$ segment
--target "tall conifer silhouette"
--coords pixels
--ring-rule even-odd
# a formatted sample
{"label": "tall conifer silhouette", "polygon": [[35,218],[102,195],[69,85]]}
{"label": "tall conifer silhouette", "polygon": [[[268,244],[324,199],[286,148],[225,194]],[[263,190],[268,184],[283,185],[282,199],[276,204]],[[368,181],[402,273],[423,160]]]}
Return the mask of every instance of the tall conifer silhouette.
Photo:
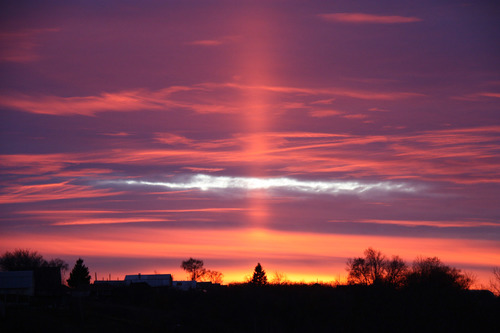
{"label": "tall conifer silhouette", "polygon": [[264,271],[260,263],[258,263],[254,270],[253,276],[251,282],[252,284],[257,285],[266,285],[267,283],[267,278],[265,270]]}
{"label": "tall conifer silhouette", "polygon": [[67,280],[69,287],[79,289],[87,287],[90,285],[90,281],[91,277],[90,277],[88,268],[83,264],[83,259],[79,258],[76,262],[76,263],[72,271],[71,271],[69,279]]}

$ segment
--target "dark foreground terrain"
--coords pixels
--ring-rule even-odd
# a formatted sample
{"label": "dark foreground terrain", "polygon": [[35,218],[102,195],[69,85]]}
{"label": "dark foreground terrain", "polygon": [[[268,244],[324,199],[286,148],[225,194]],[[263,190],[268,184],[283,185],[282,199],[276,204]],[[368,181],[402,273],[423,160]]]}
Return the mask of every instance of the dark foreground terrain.
{"label": "dark foreground terrain", "polygon": [[396,290],[385,288],[354,286],[333,287],[317,285],[252,286],[240,285],[214,288],[207,290],[182,291],[171,289],[150,288],[144,284],[107,290],[92,290],[89,297],[66,296],[56,301],[39,300],[31,301],[29,305],[8,306],[0,322],[0,332],[201,332],[468,332],[500,332],[500,299],[487,292],[469,291],[417,290]]}

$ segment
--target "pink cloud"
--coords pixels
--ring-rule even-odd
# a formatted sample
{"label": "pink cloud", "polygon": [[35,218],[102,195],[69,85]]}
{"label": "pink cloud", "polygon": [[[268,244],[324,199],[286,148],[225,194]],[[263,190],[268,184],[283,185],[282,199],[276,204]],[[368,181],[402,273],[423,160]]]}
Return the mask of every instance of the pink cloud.
{"label": "pink cloud", "polygon": [[39,45],[37,41],[38,35],[50,32],[58,32],[60,29],[52,28],[48,28],[44,29],[25,29],[20,31],[8,32],[0,32],[0,44],[3,46],[0,49],[0,62],[12,62],[23,63],[38,61],[40,58],[36,50]]}
{"label": "pink cloud", "polygon": [[486,97],[499,98],[500,98],[500,93],[494,92],[481,92],[483,93],[479,93],[478,95]]}
{"label": "pink cloud", "polygon": [[28,210],[18,211],[16,215],[23,215],[22,219],[34,217],[50,225],[59,226],[86,225],[127,224],[132,223],[169,222],[193,220],[201,220],[200,216],[209,221],[215,220],[208,216],[219,216],[222,214],[244,213],[249,211],[249,208],[231,207],[208,207],[204,208],[174,209],[139,210],[135,209],[105,210],[95,210],[91,209],[85,210],[72,209],[52,210]]}
{"label": "pink cloud", "polygon": [[61,115],[76,114],[89,116],[93,116],[96,112],[107,111],[118,111],[122,112],[143,109],[157,109],[162,107],[142,98],[135,92],[124,92],[117,94],[104,93],[98,96],[74,97],[46,96],[30,96],[21,94],[6,96],[2,96],[2,100],[1,104],[6,107],[13,108],[29,112],[36,113],[54,115]]}
{"label": "pink cloud", "polygon": [[416,17],[394,16],[389,16],[377,15],[361,13],[330,13],[328,14],[319,14],[319,16],[325,20],[330,21],[347,23],[366,24],[389,24],[408,23],[412,23],[422,21],[422,19]]}
{"label": "pink cloud", "polygon": [[335,98],[328,98],[330,99],[326,99],[318,100],[310,103],[312,104],[327,105],[332,104],[333,101],[335,101]]}
{"label": "pink cloud", "polygon": [[189,171],[198,173],[201,172],[209,172],[209,173],[222,171],[225,169],[223,168],[212,168],[194,167],[184,167],[181,169],[189,170]]}
{"label": "pink cloud", "polygon": [[116,137],[126,137],[131,135],[130,133],[122,132],[119,132],[115,133],[104,133],[101,135]]}
{"label": "pink cloud", "polygon": [[463,101],[484,101],[488,100],[492,98],[500,98],[500,93],[496,92],[480,92],[476,93],[467,94],[463,95],[450,97],[453,99]]}
{"label": "pink cloud", "polygon": [[371,107],[373,108],[369,108],[368,111],[377,112],[389,112],[389,110],[383,108]]}
{"label": "pink cloud", "polygon": [[362,223],[385,224],[407,226],[411,227],[426,226],[441,228],[456,228],[481,227],[485,226],[490,227],[500,227],[500,224],[491,222],[481,221],[440,221],[418,220],[392,220],[370,219],[364,220],[356,220],[344,221],[332,220],[328,222],[335,223],[343,223],[347,222],[352,223]]}
{"label": "pink cloud", "polygon": [[135,223],[140,223],[163,222],[167,222],[174,221],[169,219],[151,218],[104,218],[100,217],[98,218],[89,218],[72,220],[68,221],[58,222],[52,223],[52,225],[57,226],[83,225],[91,225],[112,224]]}
{"label": "pink cloud", "polygon": [[347,114],[342,116],[345,118],[350,119],[364,119],[368,117],[367,115],[363,114]]}
{"label": "pink cloud", "polygon": [[[224,139],[204,140],[192,139],[168,132],[158,136],[154,140],[163,140],[168,146],[158,148],[130,146],[129,138],[122,149],[104,149],[86,153],[4,155],[1,162],[5,173],[31,176],[41,174],[45,177],[63,177],[67,179],[90,177],[95,180],[116,179],[109,169],[88,167],[89,163],[130,166],[180,167],[195,172],[214,172],[240,166],[244,163],[258,162],[267,170],[278,173],[321,174],[332,172],[342,172],[345,177],[381,177],[390,179],[407,178],[450,181],[458,183],[472,183],[495,182],[500,178],[500,161],[498,157],[496,144],[500,128],[499,126],[421,132],[410,135],[357,135],[303,132],[265,132],[249,134],[235,134]],[[73,170],[68,169],[85,163],[87,168]],[[262,146],[251,146],[256,140],[261,140]],[[373,150],[372,145],[376,143],[379,149]],[[473,160],[474,164],[466,162]]]}
{"label": "pink cloud", "polygon": [[[311,109],[313,104],[328,103],[335,99],[330,96],[339,96],[362,100],[398,100],[424,96],[420,93],[389,91],[385,92],[340,88],[311,88],[261,85],[246,85],[234,83],[204,83],[190,86],[173,86],[157,90],[141,89],[122,91],[112,93],[104,92],[98,95],[65,97],[50,95],[3,94],[0,99],[0,105],[7,108],[11,108],[33,113],[56,115],[79,115],[94,116],[99,112],[126,112],[146,110],[159,110],[188,109],[201,114],[213,113],[226,114],[240,114],[242,109],[262,109],[273,110],[277,113],[284,110],[303,109]],[[267,101],[249,105],[240,94],[257,91],[267,92],[272,94]],[[326,97],[318,102],[317,97]]]}
{"label": "pink cloud", "polygon": [[68,199],[101,197],[121,194],[121,192],[114,192],[109,190],[97,189],[89,186],[73,185],[66,181],[59,183],[53,183],[34,185],[7,185],[0,194],[0,203],[4,204],[9,203],[31,202],[42,201]]}
{"label": "pink cloud", "polygon": [[53,115],[67,115],[76,114],[89,116],[93,116],[98,112],[108,111],[119,112],[127,112],[141,110],[163,110],[178,106],[184,106],[173,101],[170,96],[177,93],[193,90],[195,88],[176,86],[172,86],[156,91],[149,91],[145,89],[122,91],[115,93],[104,93],[94,96],[65,97],[49,95],[35,95],[17,94],[3,95],[1,99],[0,104],[6,107],[17,109],[28,112]]}
{"label": "pink cloud", "polygon": [[225,36],[220,38],[214,39],[203,39],[184,43],[188,45],[201,46],[211,47],[216,46],[220,46],[220,45],[236,41],[241,37],[238,36]]}
{"label": "pink cloud", "polygon": [[308,113],[313,117],[320,118],[334,116],[339,116],[344,114],[343,112],[335,110],[313,110]]}
{"label": "pink cloud", "polygon": [[155,136],[156,141],[160,142],[161,143],[172,145],[181,144],[185,145],[187,144],[191,144],[193,141],[183,136],[178,135],[171,133],[156,133]]}
{"label": "pink cloud", "polygon": [[217,46],[223,44],[224,42],[220,40],[199,40],[186,43],[186,44],[192,45],[207,46]]}
{"label": "pink cloud", "polygon": [[[247,85],[236,83],[225,83],[221,84],[211,83],[199,84],[205,87],[223,87],[232,88],[249,91],[255,90],[259,90],[278,93],[295,94],[301,94],[317,96],[318,95],[331,95],[349,97],[364,100],[394,100],[425,96],[423,94],[411,92],[382,92],[357,89],[335,88],[328,87],[324,88],[310,88],[283,86],[261,85]],[[334,101],[331,98],[323,101]]]}
{"label": "pink cloud", "polygon": [[88,168],[83,168],[85,169],[73,170],[62,170],[57,172],[57,177],[63,177],[72,179],[79,178],[88,177],[92,177],[93,179],[98,178],[106,178],[113,175],[114,170],[110,169]]}

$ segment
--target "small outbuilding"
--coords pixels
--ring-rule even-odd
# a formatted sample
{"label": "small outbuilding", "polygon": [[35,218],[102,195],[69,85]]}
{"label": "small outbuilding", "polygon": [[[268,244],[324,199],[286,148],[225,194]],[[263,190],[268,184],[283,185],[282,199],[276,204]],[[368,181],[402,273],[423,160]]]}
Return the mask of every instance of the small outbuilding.
{"label": "small outbuilding", "polygon": [[124,281],[127,286],[134,283],[145,283],[152,287],[172,287],[172,278],[171,274],[158,274],[148,275],[138,274],[136,275],[126,275]]}
{"label": "small outbuilding", "polygon": [[9,271],[7,272],[0,272],[0,294],[4,296],[9,295],[30,296],[34,296],[35,290],[35,284],[34,275],[33,271]]}
{"label": "small outbuilding", "polygon": [[32,270],[22,271],[14,271],[0,272],[0,299],[5,303],[28,303],[31,298],[35,297],[39,299],[44,298],[48,299],[60,297],[62,295],[61,276],[60,267],[43,267]]}
{"label": "small outbuilding", "polygon": [[195,281],[173,281],[173,287],[177,289],[186,291],[189,290],[196,289],[197,287],[197,282]]}

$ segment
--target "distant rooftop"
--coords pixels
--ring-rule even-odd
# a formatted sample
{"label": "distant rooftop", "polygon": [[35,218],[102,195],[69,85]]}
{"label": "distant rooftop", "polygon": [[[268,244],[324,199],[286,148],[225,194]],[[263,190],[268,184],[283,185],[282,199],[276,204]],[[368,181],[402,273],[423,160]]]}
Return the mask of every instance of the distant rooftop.
{"label": "distant rooftop", "polygon": [[23,290],[25,289],[32,293],[34,289],[34,276],[33,271],[18,271],[0,272],[0,290],[3,291],[18,289],[16,290]]}
{"label": "distant rooftop", "polygon": [[125,281],[136,280],[172,280],[172,278],[171,274],[150,274],[152,275],[144,274],[137,274],[135,275],[126,275],[125,277]]}
{"label": "distant rooftop", "polygon": [[126,285],[133,283],[145,283],[153,287],[172,286],[172,274],[156,274],[148,275],[138,274],[136,275],[126,275],[124,281]]}

